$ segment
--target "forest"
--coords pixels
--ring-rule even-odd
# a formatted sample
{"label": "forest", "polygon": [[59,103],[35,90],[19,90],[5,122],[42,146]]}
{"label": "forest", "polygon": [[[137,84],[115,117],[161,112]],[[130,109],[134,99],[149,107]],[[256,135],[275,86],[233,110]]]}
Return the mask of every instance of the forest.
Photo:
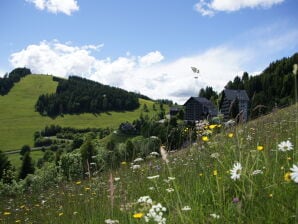
{"label": "forest", "polygon": [[35,108],[41,115],[50,116],[56,116],[65,114],[90,113],[98,113],[108,111],[118,111],[133,110],[139,107],[138,97],[142,95],[126,91],[119,88],[107,86],[87,79],[74,76],[70,76],[68,80],[55,77],[53,79],[58,82],[56,93],[50,94],[42,94],[38,99]]}
{"label": "forest", "polygon": [[[297,88],[297,78],[293,73],[293,65],[298,63],[298,53],[295,53],[293,56],[272,62],[261,74],[255,76],[251,76],[246,72],[243,73],[242,77],[236,76],[233,81],[229,81],[225,87],[225,88],[230,89],[242,89],[246,91],[250,99],[250,117],[254,118],[262,114],[265,114],[271,111],[275,107],[282,107],[290,105],[295,102],[295,88]],[[205,97],[212,100],[215,104],[219,98],[221,94],[215,92],[212,87],[207,86],[205,89],[201,89],[199,94],[201,97]]]}
{"label": "forest", "polygon": [[21,78],[27,75],[31,74],[31,73],[30,69],[24,68],[17,68],[13,70],[8,74],[5,74],[3,78],[0,77],[0,95],[6,95],[14,85],[14,83],[19,82]]}

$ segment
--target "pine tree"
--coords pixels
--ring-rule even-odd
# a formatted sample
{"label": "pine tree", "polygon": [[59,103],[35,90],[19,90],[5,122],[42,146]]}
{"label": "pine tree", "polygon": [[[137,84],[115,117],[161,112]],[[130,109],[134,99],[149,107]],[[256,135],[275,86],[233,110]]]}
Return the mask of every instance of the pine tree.
{"label": "pine tree", "polygon": [[0,152],[0,178],[1,180],[4,174],[7,170],[11,169],[11,164],[6,155],[1,151]]}
{"label": "pine tree", "polygon": [[32,161],[32,159],[30,155],[30,152],[26,152],[23,157],[22,164],[19,176],[20,179],[24,179],[28,174],[33,174],[35,170],[34,165]]}

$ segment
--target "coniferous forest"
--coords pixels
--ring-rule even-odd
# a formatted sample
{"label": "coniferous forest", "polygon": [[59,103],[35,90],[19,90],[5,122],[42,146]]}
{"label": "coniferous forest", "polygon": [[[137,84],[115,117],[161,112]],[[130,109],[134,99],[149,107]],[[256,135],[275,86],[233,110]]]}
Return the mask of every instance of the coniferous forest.
{"label": "coniferous forest", "polygon": [[[247,93],[250,100],[250,117],[253,118],[257,117],[262,114],[265,114],[271,111],[275,107],[282,107],[290,105],[295,102],[295,88],[297,88],[297,78],[295,81],[295,76],[293,73],[293,64],[298,64],[298,53],[295,53],[293,56],[286,58],[281,59],[271,63],[261,74],[255,76],[251,76],[246,72],[243,73],[242,77],[236,76],[233,81],[229,81],[225,87],[225,88],[229,89],[242,90],[246,90]],[[209,99],[216,103],[217,99],[220,98],[220,94],[218,94],[214,91],[212,87],[207,86],[206,88],[200,90],[199,96],[208,98]]]}
{"label": "coniferous forest", "polygon": [[3,78],[0,77],[0,95],[6,95],[10,90],[13,87],[14,83],[19,82],[21,78],[31,73],[30,69],[24,68],[16,68],[8,74],[5,74]]}
{"label": "coniferous forest", "polygon": [[255,117],[261,114],[269,112],[275,107],[281,107],[293,104],[295,101],[295,88],[297,88],[297,78],[295,81],[295,76],[293,73],[293,64],[298,64],[298,52],[292,56],[288,58],[284,58],[271,63],[260,75],[254,76],[250,76],[245,71],[242,77],[236,76],[233,81],[228,82],[226,87],[230,89],[244,89],[246,90],[251,102],[250,109],[251,117]]}
{"label": "coniferous forest", "polygon": [[87,113],[98,113],[112,110],[116,111],[133,110],[140,106],[138,100],[139,94],[134,93],[123,90],[119,88],[107,86],[96,82],[75,76],[71,76],[68,80],[54,77],[54,81],[58,81],[58,85],[55,93],[51,94],[42,94],[37,101],[35,108],[40,114],[48,116],[54,116],[66,114]]}

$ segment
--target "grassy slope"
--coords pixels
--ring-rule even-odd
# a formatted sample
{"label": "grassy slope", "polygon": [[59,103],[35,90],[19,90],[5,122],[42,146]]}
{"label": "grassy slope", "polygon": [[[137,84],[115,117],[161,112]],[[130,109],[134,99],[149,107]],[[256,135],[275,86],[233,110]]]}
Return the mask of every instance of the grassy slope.
{"label": "grassy slope", "polygon": [[[132,121],[140,116],[142,106],[135,111],[127,112],[113,112],[96,115],[91,114],[71,115],[66,115],[63,117],[57,117],[55,120],[48,117],[43,117],[34,111],[34,106],[39,95],[43,93],[50,93],[55,92],[57,82],[52,81],[52,76],[36,75],[29,75],[15,85],[8,95],[4,96],[0,96],[0,124],[0,150],[5,151],[17,149],[24,145],[24,144],[33,145],[33,133],[42,129],[47,125],[56,124],[67,127],[85,128],[88,127],[110,127],[114,128],[118,127],[121,122],[126,121]],[[153,102],[140,99],[140,103],[142,104],[146,103],[150,111],[148,115],[151,115]]]}
{"label": "grassy slope", "polygon": [[[120,177],[120,180],[113,183],[116,188],[111,188],[109,173],[102,173],[92,180],[62,185],[58,188],[54,187],[42,194],[30,194],[10,200],[9,206],[0,205],[0,211],[12,213],[8,216],[0,215],[0,220],[4,223],[13,223],[17,220],[29,220],[35,223],[105,223],[105,219],[109,218],[119,220],[119,223],[145,223],[144,218],[134,220],[133,215],[137,212],[147,212],[150,207],[145,207],[135,201],[142,196],[149,195],[155,203],[160,203],[167,208],[167,213],[163,214],[169,224],[184,223],[190,224],[205,223],[297,223],[297,184],[292,181],[288,182],[284,179],[284,174],[289,171],[293,164],[297,164],[298,142],[298,129],[297,116],[298,104],[227,131],[223,130],[221,134],[211,136],[208,143],[197,142],[205,147],[199,150],[197,146],[171,154],[167,166],[160,158],[141,163],[141,169],[133,171],[126,165],[122,165],[121,169],[113,171],[113,177]],[[233,182],[229,171],[237,160],[242,164],[241,178]],[[294,147],[292,151],[284,152],[277,151],[277,143],[289,139],[293,143]],[[265,146],[263,151],[255,150],[258,145]],[[262,174],[252,175],[253,170],[260,170]],[[191,210],[185,211],[181,210],[185,206],[189,206]],[[176,177],[170,181],[163,181],[169,177]],[[146,177],[160,175],[151,180]],[[215,153],[219,154],[217,158],[211,157]],[[228,137],[228,133],[234,133],[233,137]],[[111,200],[111,194],[113,194],[113,208]],[[175,192],[168,193],[169,188]],[[44,200],[44,205],[39,204]],[[112,193],[108,189],[114,189]]]}

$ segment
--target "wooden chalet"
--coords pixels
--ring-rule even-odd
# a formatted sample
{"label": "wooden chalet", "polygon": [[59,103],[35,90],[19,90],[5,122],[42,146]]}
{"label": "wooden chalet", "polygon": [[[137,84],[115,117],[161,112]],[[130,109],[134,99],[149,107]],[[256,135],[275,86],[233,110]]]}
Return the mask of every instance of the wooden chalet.
{"label": "wooden chalet", "polygon": [[248,117],[249,98],[245,90],[240,90],[224,89],[222,93],[222,97],[219,105],[220,111],[224,116],[224,120],[226,120],[231,119],[230,115],[232,106],[236,99],[238,99],[239,105],[239,112],[243,121],[247,121]]}
{"label": "wooden chalet", "polygon": [[185,109],[184,120],[189,121],[193,121],[193,122],[206,119],[210,119],[213,117],[217,116],[218,111],[217,110],[213,103],[209,100],[203,97],[191,97],[184,103]]}

